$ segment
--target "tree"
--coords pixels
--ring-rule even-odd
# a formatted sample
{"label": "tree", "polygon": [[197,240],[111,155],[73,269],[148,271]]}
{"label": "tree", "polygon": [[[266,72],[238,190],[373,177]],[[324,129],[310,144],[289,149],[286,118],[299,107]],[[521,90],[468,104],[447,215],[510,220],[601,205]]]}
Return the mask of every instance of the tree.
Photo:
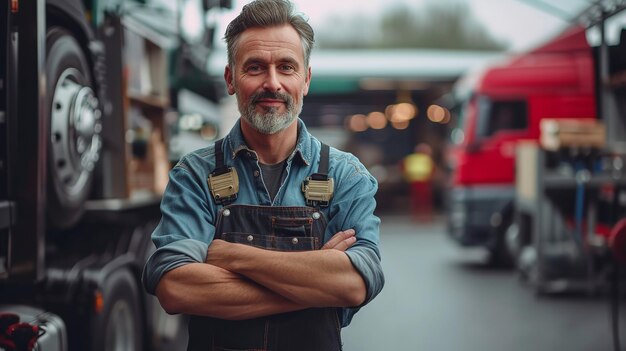
{"label": "tree", "polygon": [[431,0],[418,11],[405,5],[396,6],[386,11],[380,19],[364,18],[357,19],[332,17],[329,22],[333,24],[324,26],[318,35],[319,46],[323,48],[368,49],[416,48],[441,49],[472,50],[503,50],[507,46],[492,37],[482,24],[475,20],[468,5],[458,1],[441,3]]}

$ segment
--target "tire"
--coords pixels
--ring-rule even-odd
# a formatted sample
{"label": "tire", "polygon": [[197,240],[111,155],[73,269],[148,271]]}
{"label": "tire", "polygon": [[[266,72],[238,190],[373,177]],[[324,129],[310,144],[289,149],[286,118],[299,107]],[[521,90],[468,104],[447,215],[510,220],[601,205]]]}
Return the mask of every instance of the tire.
{"label": "tire", "polygon": [[514,260],[507,246],[506,237],[506,233],[513,224],[513,219],[511,213],[507,212],[502,217],[501,223],[495,228],[493,244],[488,247],[489,251],[489,264],[496,267],[507,268],[512,268]]}
{"label": "tire", "polygon": [[511,258],[512,264],[516,267],[518,266],[519,258],[521,254],[525,244],[522,239],[519,225],[511,221],[508,225],[504,232],[504,237],[505,247],[508,254]]}
{"label": "tire", "polygon": [[134,277],[128,269],[119,269],[107,277],[103,284],[102,293],[104,304],[103,310],[94,316],[91,335],[92,344],[90,350],[99,351],[143,351],[143,322],[140,305],[139,290]]}
{"label": "tire", "polygon": [[82,215],[84,204],[91,190],[95,165],[100,156],[101,142],[101,113],[98,100],[94,91],[88,62],[77,40],[68,31],[54,26],[47,31],[46,42],[46,56],[45,71],[47,79],[47,89],[46,108],[50,129],[48,145],[48,186],[47,199],[48,225],[54,229],[66,229],[76,223]]}
{"label": "tire", "polygon": [[[188,343],[188,316],[181,314],[176,314],[170,315],[164,311],[156,297],[144,291],[143,294],[146,307],[146,334],[150,343],[148,346],[151,351],[185,350]],[[156,249],[152,241],[148,241],[148,245],[145,255],[144,263]],[[151,230],[145,232],[148,238]]]}

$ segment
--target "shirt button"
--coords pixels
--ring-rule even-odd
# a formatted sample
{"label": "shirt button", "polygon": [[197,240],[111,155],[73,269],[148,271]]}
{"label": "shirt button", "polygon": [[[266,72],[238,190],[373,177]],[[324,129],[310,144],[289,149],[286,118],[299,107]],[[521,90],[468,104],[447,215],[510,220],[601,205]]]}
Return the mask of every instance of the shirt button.
{"label": "shirt button", "polygon": [[294,238],[296,237],[292,238],[292,244],[296,245],[296,243],[297,245],[299,241],[298,238]]}
{"label": "shirt button", "polygon": [[254,171],[254,176],[257,177],[260,175],[260,172],[257,170]]}
{"label": "shirt button", "polygon": [[315,212],[312,214],[312,218],[316,220],[320,218],[320,216],[321,216],[319,212]]}
{"label": "shirt button", "polygon": [[225,216],[229,216],[230,214],[230,210],[228,209],[224,209],[223,214]]}
{"label": "shirt button", "polygon": [[248,235],[246,239],[247,239],[248,242],[252,242],[254,238],[253,235]]}

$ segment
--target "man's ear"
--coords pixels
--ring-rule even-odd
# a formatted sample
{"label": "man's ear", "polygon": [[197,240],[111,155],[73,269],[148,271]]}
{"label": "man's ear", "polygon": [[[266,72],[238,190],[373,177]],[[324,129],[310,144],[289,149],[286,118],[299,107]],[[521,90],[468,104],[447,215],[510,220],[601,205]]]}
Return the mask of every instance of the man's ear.
{"label": "man's ear", "polygon": [[305,84],[305,86],[303,90],[303,94],[305,97],[308,93],[308,92],[310,85],[312,75],[312,71],[310,66],[309,66],[306,73]]}
{"label": "man's ear", "polygon": [[230,65],[226,65],[224,74],[224,78],[227,85],[227,89],[230,96],[235,94],[235,90],[233,82],[233,73],[231,69]]}

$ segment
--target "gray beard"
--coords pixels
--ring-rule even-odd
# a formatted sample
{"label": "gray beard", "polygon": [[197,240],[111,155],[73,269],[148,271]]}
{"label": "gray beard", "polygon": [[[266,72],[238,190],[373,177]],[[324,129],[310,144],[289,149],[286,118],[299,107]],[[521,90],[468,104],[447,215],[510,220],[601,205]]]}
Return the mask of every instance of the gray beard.
{"label": "gray beard", "polygon": [[[243,119],[251,125],[256,130],[260,133],[268,135],[275,134],[287,128],[298,117],[302,110],[302,98],[299,104],[294,104],[293,100],[290,95],[279,93],[274,94],[265,92],[256,94],[251,97],[251,103],[244,105],[238,95],[237,96],[239,110]],[[260,113],[256,112],[256,101],[263,96],[284,99],[286,106],[286,111],[283,113],[278,112],[279,108],[275,107],[264,108],[264,112]]]}

